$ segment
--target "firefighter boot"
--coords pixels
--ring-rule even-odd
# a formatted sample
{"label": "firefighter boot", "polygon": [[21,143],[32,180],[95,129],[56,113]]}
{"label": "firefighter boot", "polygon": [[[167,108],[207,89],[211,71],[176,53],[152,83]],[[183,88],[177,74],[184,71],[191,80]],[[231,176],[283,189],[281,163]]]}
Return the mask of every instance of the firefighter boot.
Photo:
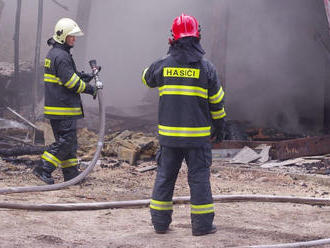
{"label": "firefighter boot", "polygon": [[64,177],[64,181],[68,181],[74,178],[80,174],[81,173],[78,169],[78,166],[71,166],[73,167],[62,168],[62,172]]}
{"label": "firefighter boot", "polygon": [[33,174],[39,178],[40,179],[47,184],[54,184],[54,180],[51,175],[51,173],[57,168],[43,159],[41,161],[41,165],[38,166],[33,169]]}
{"label": "firefighter boot", "polygon": [[215,225],[212,225],[212,226],[210,230],[202,231],[192,231],[192,235],[195,236],[204,236],[202,235],[212,234],[217,232],[217,229]]}

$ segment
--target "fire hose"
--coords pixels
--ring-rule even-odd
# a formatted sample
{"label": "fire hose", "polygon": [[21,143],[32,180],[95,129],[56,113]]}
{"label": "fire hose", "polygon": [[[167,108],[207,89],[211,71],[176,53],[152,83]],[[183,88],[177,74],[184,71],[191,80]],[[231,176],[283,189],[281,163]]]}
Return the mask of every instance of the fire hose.
{"label": "fire hose", "polygon": [[102,150],[105,131],[105,107],[103,102],[103,98],[102,87],[102,83],[99,78],[98,74],[100,70],[100,67],[96,65],[96,60],[91,60],[89,62],[93,72],[96,87],[99,106],[99,127],[98,140],[95,153],[92,160],[86,169],[76,177],[68,181],[60,183],[50,185],[30,186],[15,187],[11,187],[0,189],[0,194],[20,193],[27,192],[34,192],[49,191],[58,190],[78,183],[84,179],[93,169],[95,165],[99,158],[100,154]]}
{"label": "fire hose", "polygon": [[[0,202],[0,208],[16,209],[38,211],[66,211],[89,210],[116,209],[120,208],[139,207],[145,207],[149,206],[150,199],[145,199],[141,200],[121,201],[105,202],[83,203],[73,203],[51,204],[34,204],[18,203]],[[262,202],[285,203],[307,204],[312,205],[330,206],[330,199],[322,198],[303,197],[283,196],[261,195],[214,195],[213,198],[215,202],[225,203],[234,202]],[[248,246],[244,247],[257,248],[264,248],[268,247],[281,248],[306,247],[310,247],[330,244],[330,238],[326,239],[322,239],[303,242],[272,245]],[[173,204],[184,204],[190,201],[190,196],[185,196],[183,197],[173,197]]]}

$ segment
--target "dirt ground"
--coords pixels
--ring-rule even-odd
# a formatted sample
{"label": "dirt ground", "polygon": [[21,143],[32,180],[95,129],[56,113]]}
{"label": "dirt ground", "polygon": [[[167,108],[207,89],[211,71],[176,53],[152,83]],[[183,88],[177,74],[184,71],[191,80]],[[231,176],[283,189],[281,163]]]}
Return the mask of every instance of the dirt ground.
{"label": "dirt ground", "polygon": [[[15,247],[116,247],[120,248],[151,247],[231,247],[285,243],[330,238],[330,207],[325,207],[283,203],[265,203],[242,202],[238,203],[216,203],[216,212],[215,223],[218,229],[216,234],[199,237],[191,236],[190,211],[189,205],[174,205],[173,221],[171,225],[171,231],[164,235],[155,234],[152,227],[148,208],[114,209],[86,211],[52,212],[0,209],[0,247],[10,248]],[[149,199],[151,194],[156,171],[138,172],[137,168],[154,164],[153,162],[144,162],[135,167],[125,163],[109,163],[109,159],[100,163],[81,185],[76,185],[59,191],[0,195],[0,201],[30,203],[60,203],[83,202],[97,202],[142,199]],[[251,166],[229,164],[219,160],[213,162],[211,177],[213,195],[250,194],[258,194],[313,197],[329,198],[330,190],[329,176],[294,174],[283,171],[274,171]],[[1,161],[0,168],[0,188],[12,186],[34,185],[41,184],[31,173],[32,168],[25,165],[14,165]],[[183,164],[175,189],[175,196],[189,196],[189,191],[187,180],[187,169]],[[63,179],[59,170],[54,173],[55,182],[59,182]]]}

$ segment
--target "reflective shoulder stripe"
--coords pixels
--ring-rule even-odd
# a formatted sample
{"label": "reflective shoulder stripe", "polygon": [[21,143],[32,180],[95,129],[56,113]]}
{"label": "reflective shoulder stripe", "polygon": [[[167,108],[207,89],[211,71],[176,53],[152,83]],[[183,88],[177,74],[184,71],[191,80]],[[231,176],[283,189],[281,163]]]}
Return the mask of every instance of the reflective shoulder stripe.
{"label": "reflective shoulder stripe", "polygon": [[202,137],[209,136],[211,127],[210,126],[204,127],[172,127],[168,126],[158,125],[160,135],[168,136],[183,137]]}
{"label": "reflective shoulder stripe", "polygon": [[63,85],[68,88],[73,88],[77,83],[80,78],[79,77],[76,73],[73,73],[73,74],[69,81],[68,81]]}
{"label": "reflective shoulder stripe", "polygon": [[173,210],[173,202],[171,201],[161,201],[153,200],[153,198],[150,202],[150,208],[157,210]]}
{"label": "reflective shoulder stripe", "polygon": [[202,214],[213,213],[214,211],[214,204],[207,204],[203,205],[191,205],[191,213],[194,214]]}
{"label": "reflective shoulder stripe", "polygon": [[224,108],[220,109],[222,110],[216,111],[210,111],[212,118],[213,119],[220,119],[226,116],[226,114]]}
{"label": "reflective shoulder stripe", "polygon": [[174,85],[165,85],[161,87],[159,87],[159,94],[160,96],[165,95],[179,95],[194,96],[198,96],[203,98],[206,99],[208,98],[208,90],[201,87],[192,86]]}
{"label": "reflective shoulder stripe", "polygon": [[149,68],[148,66],[143,72],[142,77],[142,81],[148,88],[149,86],[147,83],[145,79],[145,75]]}
{"label": "reflective shoulder stripe", "polygon": [[61,161],[56,157],[50,153],[46,151],[45,151],[41,157],[42,158],[47,161],[54,165],[55,167],[59,167],[61,165]]}
{"label": "reflective shoulder stripe", "polygon": [[175,77],[190,78],[194,78],[198,79],[200,75],[200,69],[191,68],[187,68],[169,67],[164,67],[163,70],[163,77]]}
{"label": "reflective shoulder stripe", "polygon": [[54,107],[44,106],[44,114],[53,115],[66,115],[70,116],[75,115],[82,115],[82,109],[80,107],[76,108],[58,107]]}
{"label": "reflective shoulder stripe", "polygon": [[211,104],[215,104],[221,102],[224,96],[224,92],[222,87],[221,87],[218,92],[214,95],[209,97],[209,101]]}
{"label": "reflective shoulder stripe", "polygon": [[61,166],[62,168],[66,168],[70,167],[75,166],[78,164],[78,159],[76,158],[72,158],[74,159],[70,159],[63,161],[62,162]]}

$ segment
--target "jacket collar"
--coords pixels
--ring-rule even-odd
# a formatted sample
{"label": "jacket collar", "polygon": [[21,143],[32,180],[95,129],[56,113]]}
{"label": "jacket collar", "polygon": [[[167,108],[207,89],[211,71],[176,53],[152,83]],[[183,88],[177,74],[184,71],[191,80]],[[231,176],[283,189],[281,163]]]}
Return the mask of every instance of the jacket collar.
{"label": "jacket collar", "polygon": [[52,45],[54,47],[59,48],[68,52],[69,53],[70,53],[70,49],[73,47],[66,44],[67,43],[61,44],[57,42],[52,38],[50,38],[47,42],[47,43],[50,47]]}
{"label": "jacket collar", "polygon": [[173,56],[176,61],[180,63],[188,64],[193,63],[200,61],[205,53],[205,52],[200,44],[199,39],[198,39],[194,37],[186,37],[178,40],[173,43],[169,48],[169,49],[168,53]]}

